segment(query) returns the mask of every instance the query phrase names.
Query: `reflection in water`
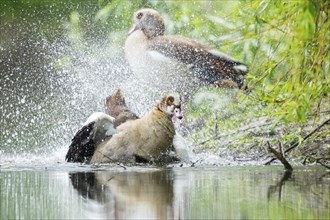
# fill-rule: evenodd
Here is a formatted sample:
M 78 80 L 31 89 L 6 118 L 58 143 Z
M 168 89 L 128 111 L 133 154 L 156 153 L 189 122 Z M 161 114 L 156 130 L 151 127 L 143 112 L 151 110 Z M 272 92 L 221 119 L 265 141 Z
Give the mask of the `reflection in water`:
M 304 218 L 311 218 L 311 214 L 308 212 L 304 212 L 307 210 L 313 210 L 317 213 L 317 217 L 312 217 L 313 218 L 325 218 L 318 214 L 319 210 L 326 210 L 326 216 L 330 217 L 330 172 L 323 171 L 317 172 L 306 169 L 299 169 L 292 172 L 288 171 L 284 171 L 282 177 L 277 180 L 275 184 L 271 184 L 268 188 L 267 194 L 268 202 L 276 207 L 275 209 L 279 209 L 279 206 L 284 206 L 281 208 L 296 210 L 297 214 L 292 217 L 295 218 L 299 215 Z M 275 201 L 280 202 L 276 204 Z
M 173 219 L 172 207 L 171 207 L 173 196 L 173 181 L 172 172 L 169 170 L 163 171 L 159 170 L 153 171 L 144 171 L 142 172 L 108 172 L 104 171 L 96 172 L 89 172 L 71 173 L 70 176 L 71 182 L 73 186 L 84 198 L 97 201 L 102 208 L 98 207 L 98 212 L 101 211 L 106 218 L 125 219 L 134 218 L 157 219 Z
M 322 167 L 306 167 L 296 168 L 291 175 L 282 172 L 282 167 L 221 167 L 179 168 L 165 169 L 133 167 L 125 169 L 119 168 L 100 167 L 104 170 L 94 170 L 96 167 L 65 167 L 61 166 L 57 169 L 49 170 L 34 170 L 21 168 L 17 171 L 12 168 L 2 169 L 0 173 L 0 219 L 130 219 L 134 218 L 147 219 L 303 219 L 330 219 L 330 179 Z
M 282 178 L 281 178 L 279 182 L 274 185 L 269 186 L 267 196 L 269 201 L 271 194 L 272 194 L 276 192 L 278 189 L 278 200 L 281 201 L 282 189 L 283 186 L 285 182 L 289 180 L 290 179 L 292 175 L 292 171 L 288 170 L 285 170 L 285 171 Z

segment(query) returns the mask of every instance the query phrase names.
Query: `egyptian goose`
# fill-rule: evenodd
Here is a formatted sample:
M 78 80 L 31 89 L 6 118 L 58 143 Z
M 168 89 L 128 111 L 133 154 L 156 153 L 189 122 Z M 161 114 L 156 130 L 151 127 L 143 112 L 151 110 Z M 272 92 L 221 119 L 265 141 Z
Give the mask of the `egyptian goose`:
M 153 109 L 143 117 L 138 119 L 136 115 L 128 110 L 124 99 L 118 89 L 113 96 L 107 98 L 106 103 L 106 108 L 110 107 L 115 109 L 107 109 L 107 113 L 98 112 L 91 115 L 76 134 L 73 138 L 66 156 L 66 161 L 70 162 L 95 163 L 104 163 L 121 162 L 125 163 L 138 162 L 162 161 L 163 157 L 168 158 L 170 157 L 163 156 L 175 146 L 176 132 L 171 118 L 175 116 L 181 119 L 182 117 L 180 109 L 181 107 L 181 96 L 177 93 L 172 93 L 162 97 Z M 121 111 L 128 113 L 129 117 L 115 127 L 116 119 L 120 118 Z M 172 157 L 175 161 L 179 157 Z M 113 114 L 113 117 L 107 114 L 108 113 Z
M 134 15 L 132 27 L 129 32 L 125 44 L 125 52 L 129 63 L 134 73 L 148 82 L 153 83 L 158 87 L 166 90 L 173 89 L 180 92 L 190 92 L 189 90 L 197 88 L 204 85 L 215 84 L 220 86 L 224 84 L 240 88 L 244 85 L 244 76 L 247 72 L 247 66 L 244 64 L 235 60 L 227 55 L 204 45 L 196 41 L 180 36 L 170 36 L 164 35 L 165 28 L 164 21 L 160 14 L 156 10 L 150 9 L 140 9 Z

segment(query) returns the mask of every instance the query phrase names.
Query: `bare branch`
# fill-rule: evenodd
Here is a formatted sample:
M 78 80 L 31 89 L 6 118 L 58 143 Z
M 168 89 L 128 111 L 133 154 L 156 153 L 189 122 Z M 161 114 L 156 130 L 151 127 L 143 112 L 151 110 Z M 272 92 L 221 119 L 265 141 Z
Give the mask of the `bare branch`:
M 286 170 L 290 171 L 294 170 L 293 169 L 291 165 L 286 159 L 282 153 L 279 153 L 282 152 L 281 148 L 282 148 L 280 143 L 279 145 L 280 149 L 280 152 L 276 151 L 274 148 L 272 148 L 269 142 L 270 141 L 267 141 L 268 147 L 268 151 L 274 154 L 277 159 L 283 164 Z
M 327 168 L 328 169 L 330 169 L 330 166 L 322 162 L 322 160 L 329 160 L 330 158 L 314 158 L 316 159 L 316 163 L 318 163 L 323 166 Z
M 328 124 L 330 124 L 330 119 L 328 119 L 325 121 L 320 125 L 304 137 L 302 138 L 303 140 L 301 141 L 304 141 L 310 137 L 320 129 L 324 126 Z M 285 154 L 289 152 L 295 148 L 299 145 L 299 142 L 294 143 L 291 147 L 290 147 L 284 151 L 284 155 Z M 279 158 L 273 158 L 271 159 L 267 162 L 266 161 L 265 165 L 271 165 L 269 164 Z

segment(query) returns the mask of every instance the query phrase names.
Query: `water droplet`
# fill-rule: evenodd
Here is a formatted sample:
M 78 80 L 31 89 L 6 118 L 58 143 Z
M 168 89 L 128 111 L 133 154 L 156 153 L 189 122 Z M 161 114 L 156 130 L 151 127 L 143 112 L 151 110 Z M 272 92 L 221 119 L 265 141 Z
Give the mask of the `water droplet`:
M 20 100 L 21 104 L 24 104 L 26 102 L 25 98 L 27 98 L 25 96 Z

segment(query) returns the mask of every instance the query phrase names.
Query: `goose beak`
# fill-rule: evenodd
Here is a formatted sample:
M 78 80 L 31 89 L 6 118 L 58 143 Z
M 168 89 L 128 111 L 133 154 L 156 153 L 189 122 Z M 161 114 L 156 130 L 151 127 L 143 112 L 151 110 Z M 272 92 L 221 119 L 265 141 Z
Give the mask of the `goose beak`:
M 137 25 L 134 23 L 129 31 L 127 35 L 128 36 L 138 29 Z

